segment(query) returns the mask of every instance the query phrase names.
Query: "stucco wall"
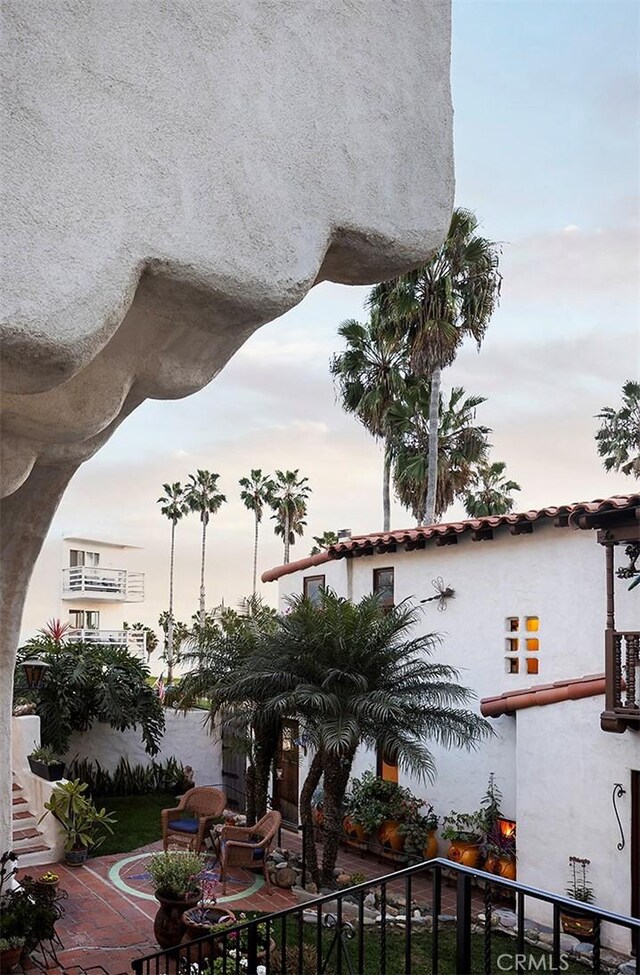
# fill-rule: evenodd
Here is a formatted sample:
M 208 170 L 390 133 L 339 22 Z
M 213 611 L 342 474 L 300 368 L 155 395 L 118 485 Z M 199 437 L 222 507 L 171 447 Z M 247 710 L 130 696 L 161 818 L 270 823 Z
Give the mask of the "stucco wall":
M 395 599 L 421 599 L 434 595 L 432 580 L 439 576 L 456 591 L 441 613 L 434 602 L 427 603 L 420 629 L 441 634 L 432 658 L 458 667 L 462 683 L 474 691 L 476 711 L 483 696 L 604 671 L 605 583 L 605 556 L 593 533 L 537 523 L 531 535 L 513 536 L 503 529 L 491 541 L 475 542 L 463 535 L 455 545 L 344 560 L 281 578 L 279 594 L 302 591 L 302 576 L 326 571 L 328 585 L 356 600 L 372 591 L 373 570 L 387 566 L 395 568 Z M 400 781 L 433 804 L 438 815 L 478 809 L 491 770 L 504 797 L 503 812 L 518 823 L 518 880 L 562 893 L 567 885 L 566 868 L 569 854 L 593 859 L 593 880 L 600 904 L 616 912 L 630 912 L 630 867 L 628 851 L 619 855 L 611 795 L 614 782 L 621 782 L 629 793 L 630 768 L 640 768 L 640 752 L 636 734 L 612 735 L 600 731 L 599 717 L 605 698 L 597 698 L 529 709 L 489 722 L 495 735 L 472 752 L 449 751 L 433 746 L 439 776 L 431 786 L 400 774 Z M 507 674 L 505 663 L 506 617 L 539 616 L 540 674 Z M 616 622 L 619 629 L 638 629 L 638 598 L 620 581 L 616 581 Z M 354 775 L 375 767 L 375 756 L 361 748 L 356 757 Z M 629 794 L 620 804 L 628 843 L 630 830 Z M 615 550 L 616 566 L 626 562 L 622 546 Z
M 598 905 L 621 914 L 630 914 L 631 883 L 630 879 L 631 819 L 630 770 L 640 770 L 640 744 L 637 734 L 627 732 L 621 735 L 601 732 L 598 717 L 604 704 L 602 696 L 519 711 L 517 717 L 517 763 L 518 879 L 529 885 L 564 893 L 568 880 L 568 856 L 591 859 L 589 873 Z M 625 849 L 618 852 L 617 845 L 621 838 L 612 803 L 613 785 L 621 782 L 627 793 L 617 803 L 626 841 Z M 624 951 L 629 947 L 629 936 L 609 925 L 605 937 Z M 531 918 L 549 922 L 545 907 L 531 902 L 528 913 Z
M 222 757 L 221 744 L 218 736 L 210 734 L 204 723 L 206 712 L 194 709 L 185 715 L 166 709 L 166 729 L 156 761 L 164 761 L 171 756 L 194 768 L 196 785 L 219 785 L 222 781 Z M 65 759 L 69 761 L 75 757 L 98 761 L 105 769 L 114 770 L 121 756 L 133 764 L 149 764 L 151 759 L 144 749 L 139 732 L 130 729 L 124 732 L 120 732 L 103 723 L 95 723 L 89 731 L 73 736 Z

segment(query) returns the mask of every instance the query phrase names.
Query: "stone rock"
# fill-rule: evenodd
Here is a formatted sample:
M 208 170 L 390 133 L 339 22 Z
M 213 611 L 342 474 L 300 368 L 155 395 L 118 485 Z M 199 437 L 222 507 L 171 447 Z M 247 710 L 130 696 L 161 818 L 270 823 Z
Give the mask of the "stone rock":
M 579 942 L 575 948 L 575 954 L 580 955 L 587 957 L 591 956 L 593 952 L 593 945 L 589 943 L 585 942 Z M 635 975 L 635 971 L 631 974 Z
M 371 908 L 375 907 L 375 893 L 368 893 L 364 899 L 364 906 Z
M 525 937 L 528 941 L 533 942 L 539 941 L 540 937 L 540 931 L 536 928 L 530 927 L 525 929 Z
M 312 894 L 317 895 L 318 893 L 318 889 L 317 885 L 313 882 L 312 881 L 306 884 L 306 891 Z
M 388 896 L 387 901 L 391 906 L 404 909 L 406 906 L 406 898 L 401 895 L 392 895 L 394 894 Z
M 455 923 L 457 919 L 456 915 L 444 914 L 440 914 L 438 917 L 439 922 L 444 923 Z
M 573 936 L 565 934 L 560 934 L 560 946 L 562 951 L 569 952 L 574 951 L 580 942 L 579 939 Z
M 619 966 L 618 971 L 619 975 L 635 975 L 636 970 L 636 966 L 634 961 L 625 962 Z
M 343 869 L 341 867 L 338 867 L 334 868 L 333 873 L 334 878 L 338 877 L 344 873 Z
M 348 874 L 339 874 L 336 878 L 337 884 L 341 887 L 347 887 L 351 885 L 351 876 Z
M 423 918 L 419 909 L 415 909 L 412 913 L 413 918 L 417 920 Z
M 288 869 L 292 869 L 289 866 L 288 862 L 285 860 L 283 860 L 275 863 L 276 870 Z
M 505 916 L 500 919 L 500 926 L 506 928 L 515 928 L 517 923 L 517 919 L 514 914 L 513 917 L 509 917 Z
M 285 858 L 283 854 L 277 850 L 271 853 L 270 858 L 273 862 L 277 864 L 285 862 Z
M 276 874 L 276 883 L 279 888 L 290 888 L 293 886 L 295 879 L 295 872 L 284 864 L 284 869 L 277 869 Z

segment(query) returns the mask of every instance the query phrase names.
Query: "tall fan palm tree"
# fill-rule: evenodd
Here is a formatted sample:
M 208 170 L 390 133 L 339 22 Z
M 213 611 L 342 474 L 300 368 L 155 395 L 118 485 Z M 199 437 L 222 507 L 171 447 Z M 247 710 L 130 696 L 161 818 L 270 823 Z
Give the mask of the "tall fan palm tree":
M 185 489 L 185 500 L 189 510 L 199 513 L 202 526 L 200 594 L 199 610 L 200 620 L 204 622 L 206 615 L 205 567 L 206 553 L 206 534 L 210 516 L 218 511 L 222 504 L 226 502 L 226 497 L 217 490 L 218 475 L 205 470 L 198 470 L 196 475 L 189 475 L 189 481 Z
M 255 600 L 257 589 L 257 571 L 259 528 L 262 519 L 264 508 L 269 502 L 275 486 L 274 482 L 269 475 L 264 475 L 260 469 L 252 469 L 249 477 L 242 477 L 239 482 L 242 489 L 240 497 L 247 509 L 254 512 L 254 541 L 252 594 Z
M 277 628 L 261 649 L 262 656 L 238 676 L 236 694 L 249 694 L 267 686 L 273 693 L 263 712 L 300 719 L 306 739 L 316 751 L 300 799 L 301 822 L 312 824 L 311 797 L 324 774 L 324 832 L 322 872 L 319 876 L 312 829 L 308 829 L 310 865 L 317 882 L 332 884 L 342 822 L 343 800 L 357 748 L 362 744 L 380 748 L 404 769 L 428 780 L 435 776 L 435 763 L 427 743 L 432 740 L 449 747 L 470 747 L 491 732 L 486 721 L 466 708 L 472 694 L 457 682 L 458 674 L 452 667 L 428 660 L 438 639 L 431 635 L 412 635 L 421 611 L 404 602 L 387 612 L 374 594 L 355 604 L 326 589 L 321 591 L 317 605 L 302 597 L 291 599 L 289 611 L 281 617 Z
M 438 451 L 438 462 L 434 513 L 430 518 L 427 513 L 427 502 L 431 464 L 431 432 L 433 428 L 430 418 L 431 394 L 430 384 L 422 380 L 415 380 L 408 385 L 405 398 L 390 409 L 390 421 L 395 437 L 394 483 L 399 499 L 404 506 L 410 509 L 419 526 L 434 523 L 455 500 L 466 492 L 476 477 L 476 467 L 485 461 L 489 446 L 487 439 L 490 429 L 476 422 L 476 408 L 486 401 L 484 397 L 467 395 L 462 387 L 453 387 L 447 404 L 439 394 Z
M 274 513 L 271 517 L 276 523 L 274 530 L 275 534 L 281 536 L 284 541 L 284 564 L 289 562 L 290 545 L 295 544 L 295 535 L 302 536 L 306 527 L 307 499 L 311 491 L 306 477 L 299 478 L 299 469 L 292 471 L 276 471 L 274 487 L 269 502 Z
M 453 362 L 465 338 L 470 336 L 479 348 L 499 299 L 501 278 L 498 268 L 499 250 L 498 245 L 477 234 L 478 222 L 474 214 L 467 209 L 455 208 L 445 241 L 430 261 L 421 268 L 374 288 L 369 299 L 371 308 L 407 335 L 412 371 L 419 376 L 428 376 L 431 382 L 429 463 L 425 521 L 430 524 L 435 519 L 438 463 L 438 417 L 441 370 Z
M 174 588 L 175 535 L 176 525 L 189 509 L 185 499 L 184 489 L 180 482 L 163 483 L 164 494 L 156 501 L 161 507 L 161 514 L 169 519 L 171 525 L 169 579 L 169 595 L 166 656 L 167 660 L 168 676 L 167 682 L 171 684 L 173 676 L 174 654 L 174 619 L 173 610 Z
M 607 471 L 620 471 L 625 474 L 640 478 L 640 382 L 629 380 L 622 386 L 622 404 L 619 410 L 605 406 L 596 417 L 603 421 L 595 436 L 599 456 L 603 458 L 603 465 Z
M 479 517 L 506 514 L 512 511 L 514 502 L 513 493 L 521 490 L 520 485 L 516 482 L 505 477 L 506 463 L 499 461 L 490 464 L 485 462 L 477 467 L 474 486 L 465 496 L 465 507 L 467 514 L 471 517 Z
M 337 383 L 343 407 L 348 412 L 353 413 L 376 438 L 384 441 L 383 488 L 383 530 L 388 531 L 390 527 L 390 488 L 392 449 L 387 420 L 389 407 L 395 402 L 402 390 L 407 364 L 407 350 L 404 338 L 398 329 L 373 311 L 369 320 L 364 325 L 352 319 L 344 321 L 337 332 L 347 343 L 346 350 L 332 358 L 330 368 Z

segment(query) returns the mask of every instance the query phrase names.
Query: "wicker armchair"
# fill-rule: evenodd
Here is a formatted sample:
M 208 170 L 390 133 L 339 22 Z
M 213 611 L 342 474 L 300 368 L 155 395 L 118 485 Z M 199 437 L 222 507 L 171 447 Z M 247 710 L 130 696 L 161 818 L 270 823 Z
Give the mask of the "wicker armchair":
M 222 790 L 212 787 L 194 787 L 183 795 L 177 807 L 161 811 L 163 850 L 167 851 L 170 835 L 179 836 L 183 841 L 189 837 L 189 848 L 201 853 L 204 848 L 205 836 L 216 818 L 220 817 L 224 811 L 226 803 L 226 795 Z M 180 818 L 183 813 L 192 813 L 191 818 Z
M 222 894 L 226 895 L 227 872 L 230 866 L 249 867 L 262 867 L 267 891 L 271 895 L 271 888 L 267 866 L 267 858 L 272 843 L 282 822 L 282 815 L 276 811 L 271 811 L 252 827 L 242 827 L 224 826 L 220 833 L 221 847 L 220 861 L 221 867 Z

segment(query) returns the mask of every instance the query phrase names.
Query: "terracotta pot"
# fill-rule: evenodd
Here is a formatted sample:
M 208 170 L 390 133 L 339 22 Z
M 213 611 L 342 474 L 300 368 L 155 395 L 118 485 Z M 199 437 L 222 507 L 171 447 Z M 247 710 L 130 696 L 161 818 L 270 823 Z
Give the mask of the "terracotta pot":
M 71 867 L 77 867 L 81 866 L 86 862 L 88 855 L 88 849 L 84 847 L 81 848 L 65 851 L 65 863 Z
M 235 923 L 237 919 L 233 912 L 225 908 L 211 905 L 204 908 L 193 907 L 183 912 L 182 919 L 184 933 L 181 940 L 183 944 L 205 936 L 210 933 L 210 928 L 224 920 Z M 223 941 L 215 945 L 221 951 L 223 947 Z
M 516 880 L 516 860 L 512 857 L 499 857 L 491 855 L 486 858 L 484 867 L 485 871 L 510 880 Z
M 22 947 L 18 947 L 16 948 L 10 948 L 0 951 L 0 972 L 7 973 L 11 972 L 20 961 L 24 948 Z
M 377 834 L 379 840 L 384 849 L 399 853 L 404 850 L 405 842 L 405 838 L 399 831 L 400 821 L 387 820 L 380 827 Z
M 156 893 L 155 896 L 160 905 L 154 920 L 154 934 L 157 942 L 161 948 L 166 949 L 179 945 L 184 934 L 184 926 L 182 918 L 185 911 L 196 906 L 200 895 L 192 895 L 187 899 L 172 899 L 166 898 Z
M 343 829 L 347 838 L 347 842 L 356 843 L 360 844 L 366 842 L 367 835 L 362 826 L 353 822 L 346 816 L 343 821 Z
M 435 829 L 429 831 L 423 853 L 425 861 L 426 860 L 432 859 L 438 856 L 438 840 L 436 831 Z
M 561 925 L 564 933 L 571 935 L 578 938 L 582 941 L 591 941 L 594 937 L 595 927 L 595 923 L 593 918 L 576 913 L 565 911 L 560 914 Z
M 473 843 L 459 840 L 455 840 L 450 842 L 447 858 L 455 862 L 471 868 L 479 867 L 481 853 L 479 843 Z

